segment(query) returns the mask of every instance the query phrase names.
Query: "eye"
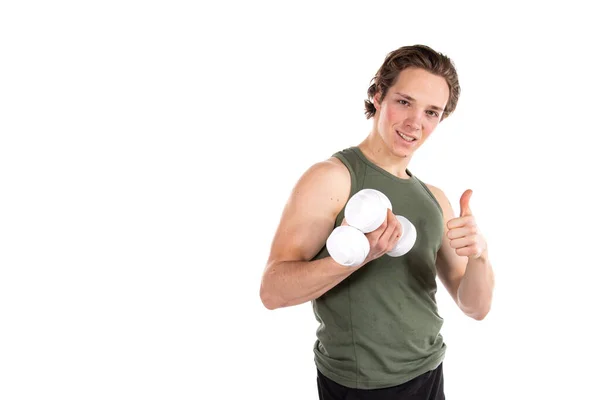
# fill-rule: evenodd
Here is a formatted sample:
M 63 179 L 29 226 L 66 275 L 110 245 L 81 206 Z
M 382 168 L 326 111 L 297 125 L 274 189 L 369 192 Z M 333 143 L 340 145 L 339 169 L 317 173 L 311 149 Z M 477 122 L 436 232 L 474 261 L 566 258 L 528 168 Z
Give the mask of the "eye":
M 399 102 L 398 103 L 402 105 L 409 105 L 408 101 L 404 100 L 405 99 L 401 99 L 397 101 Z
M 429 116 L 436 117 L 436 118 L 439 117 L 439 113 L 435 111 L 432 110 L 428 110 L 427 112 Z

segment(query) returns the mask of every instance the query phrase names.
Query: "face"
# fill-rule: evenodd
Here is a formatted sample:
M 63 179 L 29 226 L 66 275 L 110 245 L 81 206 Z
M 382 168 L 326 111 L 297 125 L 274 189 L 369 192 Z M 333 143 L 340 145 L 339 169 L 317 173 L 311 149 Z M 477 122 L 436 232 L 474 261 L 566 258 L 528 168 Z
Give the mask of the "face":
M 375 125 L 380 136 L 392 153 L 399 157 L 407 157 L 411 155 L 423 144 L 439 123 L 449 97 L 449 88 L 445 79 L 418 68 L 409 68 L 401 71 L 395 84 L 389 88 L 383 101 L 379 102 L 379 93 L 375 97 L 375 107 L 377 111 Z

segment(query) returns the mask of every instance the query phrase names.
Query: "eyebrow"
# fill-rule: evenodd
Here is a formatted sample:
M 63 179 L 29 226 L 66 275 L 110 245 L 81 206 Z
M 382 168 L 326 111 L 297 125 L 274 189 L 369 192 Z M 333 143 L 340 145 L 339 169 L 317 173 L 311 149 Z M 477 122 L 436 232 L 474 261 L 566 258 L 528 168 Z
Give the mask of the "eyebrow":
M 405 98 L 410 101 L 416 101 L 415 99 L 408 95 L 403 93 L 398 92 L 394 92 L 394 94 L 399 95 Z M 429 109 L 430 108 L 437 111 L 442 112 L 444 111 L 444 109 L 440 107 L 433 105 L 429 105 Z

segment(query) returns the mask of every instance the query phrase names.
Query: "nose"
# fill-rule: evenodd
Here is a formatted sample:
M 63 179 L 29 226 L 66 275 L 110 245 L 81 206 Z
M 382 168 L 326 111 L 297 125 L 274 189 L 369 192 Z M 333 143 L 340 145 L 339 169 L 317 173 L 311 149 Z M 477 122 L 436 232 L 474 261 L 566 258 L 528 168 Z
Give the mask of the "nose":
M 421 126 L 421 114 L 417 110 L 413 110 L 407 117 L 405 121 L 405 125 L 408 129 L 415 130 L 420 130 Z

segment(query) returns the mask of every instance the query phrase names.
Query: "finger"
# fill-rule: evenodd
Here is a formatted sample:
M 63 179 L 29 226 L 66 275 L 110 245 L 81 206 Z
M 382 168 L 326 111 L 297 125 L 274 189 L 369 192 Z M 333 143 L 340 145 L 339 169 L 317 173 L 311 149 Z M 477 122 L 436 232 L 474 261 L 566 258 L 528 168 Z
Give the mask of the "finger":
M 450 241 L 450 246 L 455 249 L 458 249 L 474 245 L 478 242 L 477 241 L 476 237 L 472 236 L 467 236 L 469 237 L 463 237 L 458 239 L 454 239 Z
M 448 221 L 447 226 L 448 230 L 459 228 L 464 226 L 475 225 L 475 218 L 471 215 L 467 216 L 454 218 Z
M 461 218 L 463 216 L 472 215 L 472 213 L 470 209 L 469 202 L 472 194 L 472 190 L 468 188 L 462 195 L 460 199 L 460 214 Z
M 381 239 L 387 228 L 388 224 L 388 219 L 386 214 L 386 218 L 382 224 L 375 230 L 371 232 L 365 234 L 369 242 L 371 250 L 370 255 L 373 254 L 376 258 L 380 255 L 384 245 L 381 240 Z
M 471 236 L 476 234 L 477 232 L 477 228 L 473 225 L 468 225 L 452 229 L 447 232 L 447 237 L 450 239 L 457 239 L 463 237 Z
M 380 238 L 381 241 L 387 245 L 393 236 L 396 229 L 399 224 L 399 222 L 391 210 L 388 209 L 387 216 L 387 225 L 385 230 L 382 234 Z
M 461 256 L 465 256 L 469 257 L 473 256 L 477 257 L 480 256 L 480 251 L 478 247 L 476 246 L 469 246 L 467 247 L 461 248 L 456 250 L 457 255 Z
M 389 251 L 395 247 L 402 235 L 402 226 L 399 222 L 390 237 L 390 241 L 388 245 L 388 251 Z

